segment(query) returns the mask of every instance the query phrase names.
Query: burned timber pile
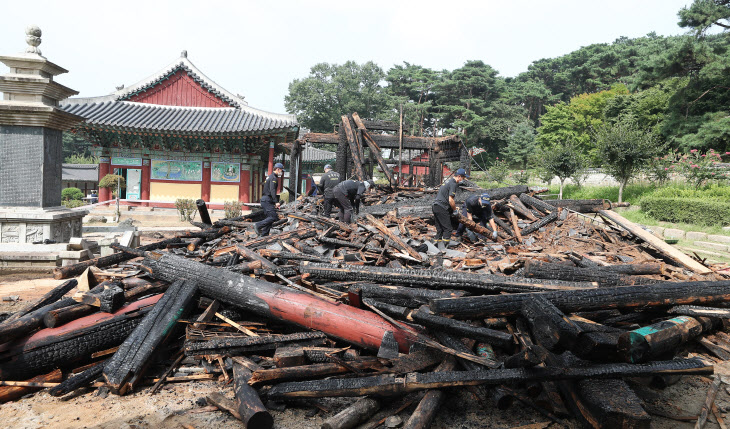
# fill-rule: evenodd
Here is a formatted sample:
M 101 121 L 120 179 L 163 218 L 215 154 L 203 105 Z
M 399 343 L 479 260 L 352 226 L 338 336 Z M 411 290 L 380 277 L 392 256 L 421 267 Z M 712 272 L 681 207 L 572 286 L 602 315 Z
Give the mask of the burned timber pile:
M 56 270 L 55 278 L 69 280 L 0 323 L 0 401 L 6 402 L 47 387 L 52 396 L 68 395 L 80 388 L 97 387 L 120 395 L 145 389 L 153 393 L 164 383 L 192 380 L 217 380 L 236 395 L 234 401 L 216 393 L 207 398 L 209 404 L 232 414 L 250 428 L 271 428 L 274 420 L 263 403 L 316 404 L 320 397 L 360 397 L 339 413 L 329 412 L 323 428 L 377 427 L 389 416 L 404 410 L 411 413 L 403 427 L 428 428 L 449 389 L 470 389 L 484 406 L 509 407 L 515 398 L 559 425 L 569 420 L 587 427 L 649 427 L 652 418 L 630 385 L 640 379 L 666 386 L 685 374 L 713 375 L 713 365 L 730 358 L 730 337 L 723 330 L 730 313 L 730 272 L 726 266 L 708 266 L 672 248 L 614 212 L 607 200 L 553 201 L 540 199 L 540 190 L 519 186 L 489 190 L 498 227 L 498 240 L 490 241 L 491 231 L 462 217 L 456 218 L 471 230 L 458 245 L 440 252 L 431 241 L 434 231 L 430 205 L 435 189 L 383 187 L 368 195 L 356 223 L 347 225 L 318 215 L 319 200 L 303 197 L 283 207 L 272 235 L 260 239 L 252 230 L 261 213 L 210 223 L 203 203 L 199 230 L 134 249 L 118 247 L 116 254 Z M 697 424 L 704 424 L 720 383 L 713 383 Z M 170 375 L 192 367 L 200 369 L 195 375 Z M 465 187 L 458 200 L 483 190 Z M 383 400 L 391 397 L 410 398 L 406 401 Z M 395 404 L 411 404 L 398 411 Z

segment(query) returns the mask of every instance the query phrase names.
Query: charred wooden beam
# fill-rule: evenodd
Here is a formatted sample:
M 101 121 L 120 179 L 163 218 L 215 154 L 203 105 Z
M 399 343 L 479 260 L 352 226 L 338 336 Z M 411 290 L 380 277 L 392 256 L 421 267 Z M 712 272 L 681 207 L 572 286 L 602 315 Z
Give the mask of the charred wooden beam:
M 247 247 L 242 245 L 236 245 L 236 251 L 243 257 L 251 261 L 257 261 L 261 263 L 262 267 L 272 273 L 276 273 L 278 271 L 278 267 L 270 261 L 259 254 L 260 253 L 255 252 Z
M 537 221 L 538 219 L 522 202 L 516 195 L 511 195 L 509 198 L 509 202 L 512 207 L 514 211 L 526 218 L 533 221 Z
M 301 273 L 324 279 L 347 281 L 361 281 L 380 282 L 384 284 L 397 284 L 409 286 L 417 286 L 435 289 L 462 289 L 466 290 L 524 292 L 552 290 L 575 290 L 579 288 L 595 288 L 593 284 L 579 283 L 571 283 L 547 280 L 540 282 L 529 279 L 467 272 L 444 270 L 435 271 L 419 269 L 399 269 L 367 266 L 345 265 L 344 269 L 336 265 L 313 263 L 304 263 L 298 268 Z
M 327 258 L 311 255 L 300 253 L 296 253 L 281 251 L 276 251 L 268 249 L 260 249 L 259 253 L 267 258 L 275 259 L 275 258 L 287 260 L 298 260 L 316 262 L 329 263 L 333 261 Z
M 697 317 L 701 316 L 708 317 L 712 317 L 730 319 L 730 309 L 724 308 L 717 308 L 687 305 L 679 306 L 673 307 L 667 310 L 668 314 L 692 316 Z
M 62 396 L 72 392 L 79 388 L 87 386 L 101 376 L 104 368 L 104 362 L 100 362 L 89 368 L 75 375 L 69 377 L 58 385 L 48 390 L 50 395 L 56 397 Z
M 325 420 L 320 428 L 325 429 L 348 429 L 353 428 L 367 420 L 379 410 L 381 405 L 379 401 L 373 398 L 366 397 L 359 400 L 344 409 L 337 414 Z
M 522 203 L 535 209 L 545 214 L 549 214 L 557 208 L 555 206 L 551 205 L 540 199 L 534 197 L 526 193 L 524 193 L 519 195 L 519 199 Z
M 138 384 L 153 354 L 157 348 L 170 334 L 178 319 L 185 314 L 197 291 L 197 285 L 191 281 L 180 280 L 173 283 L 155 305 L 152 310 L 148 312 L 130 336 L 126 338 L 118 350 L 106 364 L 104 370 L 104 377 L 114 393 L 123 394 L 132 389 Z
M 54 269 L 54 279 L 64 279 L 82 274 L 88 267 L 93 266 L 98 268 L 102 268 L 114 265 L 135 258 L 135 255 L 122 252 L 90 260 L 67 266 Z M 170 239 L 160 241 L 136 248 L 140 251 L 147 251 L 165 248 L 167 245 L 182 242 L 180 238 L 175 237 Z
M 579 327 L 548 300 L 540 294 L 532 294 L 529 299 L 525 301 L 520 311 L 529 324 L 531 330 L 536 342 L 551 351 L 572 350 L 582 332 L 581 328 Z
M 14 321 L 21 317 L 37 310 L 45 306 L 53 303 L 61 299 L 68 292 L 78 285 L 77 279 L 71 279 L 57 286 L 43 296 L 39 299 L 29 304 L 22 309 L 12 315 L 7 319 L 0 323 L 0 329 L 4 325 Z
M 423 260 L 422 259 L 419 253 L 414 250 L 411 246 L 406 243 L 399 237 L 394 234 L 380 221 L 370 214 L 365 214 L 367 220 L 384 235 L 394 243 L 397 248 L 406 253 L 413 258 L 419 261 Z
M 205 243 L 216 239 L 230 232 L 232 227 L 227 226 L 223 226 L 216 231 L 199 238 L 188 244 L 187 249 L 192 252 L 196 250 L 200 246 Z
M 301 240 L 316 236 L 317 232 L 312 229 L 302 229 L 298 229 L 262 237 L 242 243 L 244 246 L 250 249 L 255 250 L 261 247 L 263 247 L 281 240 L 285 240 L 294 238 Z
M 362 249 L 368 251 L 379 253 L 383 252 L 385 250 L 383 248 L 366 244 L 331 238 L 329 237 L 317 237 L 318 240 L 323 243 L 328 244 L 339 247 L 345 247 L 357 249 Z
M 405 377 L 389 375 L 384 375 L 343 379 L 333 379 L 283 383 L 273 386 L 267 394 L 272 398 L 281 398 L 343 396 L 359 396 L 375 394 L 386 396 L 399 395 L 415 391 L 438 388 L 487 384 L 492 385 L 529 381 L 574 380 L 589 378 L 604 379 L 674 373 L 689 374 L 713 374 L 713 367 L 707 365 L 698 359 L 689 359 L 666 361 L 658 361 L 645 364 L 593 364 L 580 367 L 559 368 L 553 367 L 543 367 L 508 369 L 495 369 L 487 371 L 448 371 L 432 373 L 409 373 Z
M 558 209 L 549 214 L 525 227 L 519 232 L 523 235 L 530 234 L 551 223 L 558 219 Z
M 365 283 L 358 283 L 348 287 L 350 292 L 361 291 L 363 297 L 368 298 L 373 298 L 385 301 L 393 299 L 405 302 L 411 302 L 417 304 L 425 304 L 431 299 L 455 297 L 465 296 L 465 292 L 453 290 L 436 290 L 420 288 L 415 288 Z
M 678 249 L 666 243 L 662 240 L 629 220 L 612 211 L 600 210 L 599 213 L 601 217 L 619 226 L 650 245 L 669 259 L 699 274 L 708 274 L 713 271 L 682 252 Z
M 18 399 L 27 394 L 35 392 L 42 389 L 44 387 L 20 386 L 0 386 L 0 404 Z M 61 382 L 63 375 L 59 368 L 48 373 L 34 377 L 26 381 L 29 383 L 57 383 Z
M 475 326 L 465 322 L 438 316 L 433 314 L 427 306 L 423 306 L 417 311 L 411 313 L 412 319 L 416 322 L 427 327 L 442 331 L 463 337 L 488 342 L 503 347 L 509 346 L 512 342 L 512 336 L 506 333 L 487 328 Z
M 544 200 L 544 203 L 557 208 L 563 208 L 581 213 L 597 213 L 602 210 L 610 210 L 614 207 L 618 207 L 618 205 L 612 205 L 609 200 L 599 199 L 578 200 L 565 199 L 561 200 Z
M 626 362 L 635 363 L 644 362 L 653 359 L 671 357 L 678 349 L 680 345 L 699 335 L 704 331 L 712 329 L 714 324 L 710 318 L 694 318 L 687 316 L 680 316 L 656 323 L 649 326 L 626 332 L 618 338 L 618 351 Z
M 460 214 L 456 213 L 455 216 L 459 223 L 463 224 L 466 228 L 478 234 L 482 235 L 491 239 L 492 235 L 492 230 L 488 227 L 483 227 L 475 222 Z M 501 234 L 504 236 L 501 238 L 505 238 L 509 237 L 505 234 Z
M 39 328 L 43 326 L 43 322 L 44 318 L 48 312 L 58 309 L 75 305 L 76 301 L 71 298 L 65 298 L 51 303 L 12 321 L 0 324 L 0 342 L 4 343 L 24 336 L 29 335 Z
M 525 277 L 570 281 L 597 282 L 601 286 L 618 286 L 639 285 L 656 283 L 656 280 L 635 276 L 630 276 L 610 270 L 605 270 L 590 268 L 584 268 L 574 267 L 564 264 L 553 263 L 530 259 L 525 262 L 524 273 Z
M 730 301 L 730 281 L 703 282 L 665 282 L 642 286 L 630 286 L 615 288 L 604 288 L 585 290 L 543 292 L 544 296 L 564 313 L 605 309 L 623 309 L 668 306 L 686 304 L 704 304 Z M 508 295 L 482 296 L 440 299 L 431 300 L 429 307 L 436 313 L 454 314 L 463 317 L 476 317 L 513 316 L 518 314 L 525 300 L 529 298 L 530 294 L 512 294 Z
M 250 380 L 249 384 L 253 385 L 295 380 L 304 380 L 351 372 L 351 369 L 338 363 L 319 363 L 315 364 L 283 368 L 265 369 L 254 371 Z M 383 365 L 376 357 L 364 357 L 354 361 L 347 361 L 347 365 L 361 371 L 382 369 Z
M 261 401 L 259 396 L 255 389 L 250 386 L 248 382 L 252 372 L 236 361 L 233 367 L 234 390 L 237 406 L 238 414 L 247 429 L 269 429 L 273 427 L 273 418 Z
M 371 136 L 357 113 L 353 113 L 352 116 L 357 127 L 362 133 L 363 138 L 369 147 L 371 153 L 375 158 L 382 170 L 391 185 L 395 183 L 391 169 L 386 163 L 381 154 L 381 149 Z
M 216 339 L 205 341 L 185 341 L 185 355 L 192 356 L 215 355 L 215 354 L 228 355 L 253 351 L 268 350 L 274 350 L 279 346 L 283 344 L 294 343 L 312 340 L 321 340 L 327 338 L 322 332 L 300 332 L 300 333 L 281 335 L 272 335 L 253 337 L 239 337 Z
M 446 392 L 436 389 L 427 391 L 421 400 L 418 405 L 404 425 L 404 429 L 428 429 L 430 426 L 445 398 Z M 435 372 L 450 371 L 455 370 L 456 364 L 456 360 L 452 357 L 448 357 L 436 368 Z
M 351 120 L 347 115 L 342 115 L 341 119 L 342 119 L 341 125 L 347 140 L 353 160 L 353 162 L 357 179 L 361 181 L 367 179 L 362 168 L 363 162 L 360 156 L 360 150 L 358 150 L 355 133 L 353 132 Z
M 197 199 L 196 202 L 197 209 L 201 219 L 201 222 L 209 226 L 213 224 L 212 223 L 205 201 L 201 199 Z

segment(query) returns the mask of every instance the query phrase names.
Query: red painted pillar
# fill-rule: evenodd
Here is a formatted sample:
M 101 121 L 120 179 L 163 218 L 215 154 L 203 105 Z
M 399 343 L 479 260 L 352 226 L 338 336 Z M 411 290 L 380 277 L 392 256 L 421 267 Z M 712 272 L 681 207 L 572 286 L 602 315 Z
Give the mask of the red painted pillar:
M 101 156 L 99 163 L 99 181 L 108 174 L 110 173 L 110 164 L 111 158 L 107 156 Z M 111 192 L 109 188 L 99 188 L 99 202 L 107 201 L 111 199 Z
M 150 159 L 142 159 L 141 176 L 141 194 L 140 198 L 143 200 L 150 200 Z M 144 206 L 149 206 L 149 203 L 145 202 L 141 204 Z
M 268 173 L 266 174 L 270 175 L 273 171 L 274 159 L 274 155 L 275 143 L 272 139 L 269 143 L 269 150 L 268 169 Z
M 203 160 L 202 179 L 202 192 L 201 198 L 206 202 L 210 202 L 211 186 L 211 163 L 208 159 L 208 161 Z
M 250 172 L 250 165 L 242 164 L 240 179 L 239 188 L 239 201 L 245 203 L 251 203 L 249 190 L 250 188 L 251 175 Z

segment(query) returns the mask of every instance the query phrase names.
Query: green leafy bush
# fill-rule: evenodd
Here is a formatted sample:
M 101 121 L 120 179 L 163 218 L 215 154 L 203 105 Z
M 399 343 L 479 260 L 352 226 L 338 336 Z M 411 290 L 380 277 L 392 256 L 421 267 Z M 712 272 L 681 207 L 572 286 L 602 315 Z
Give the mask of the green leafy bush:
M 63 202 L 62 200 L 62 205 L 68 208 L 74 208 L 82 206 L 86 204 L 81 200 L 64 200 Z
M 80 200 L 84 197 L 84 193 L 80 189 L 73 187 L 65 188 L 61 191 L 62 201 Z
M 224 208 L 225 218 L 228 219 L 235 218 L 241 216 L 242 212 L 241 203 L 238 201 L 224 201 Z
M 651 197 L 676 198 L 698 198 L 725 201 L 730 201 L 730 186 L 716 184 L 712 184 L 698 189 L 686 186 L 669 186 L 660 188 L 651 193 Z
M 180 220 L 184 222 L 189 222 L 193 220 L 197 212 L 197 207 L 194 199 L 184 199 L 178 198 L 175 202 L 175 207 L 177 208 Z
M 641 201 L 641 210 L 653 218 L 662 221 L 677 223 L 677 222 L 690 223 L 709 226 L 730 224 L 730 200 L 709 199 L 701 198 L 690 198 L 678 196 L 670 197 L 660 197 L 651 195 L 644 197 Z
M 112 174 L 107 174 L 100 180 L 99 185 L 100 188 L 109 188 L 114 195 L 116 195 L 117 188 L 117 184 L 119 184 L 122 190 L 126 188 L 126 183 L 125 179 L 121 176 Z

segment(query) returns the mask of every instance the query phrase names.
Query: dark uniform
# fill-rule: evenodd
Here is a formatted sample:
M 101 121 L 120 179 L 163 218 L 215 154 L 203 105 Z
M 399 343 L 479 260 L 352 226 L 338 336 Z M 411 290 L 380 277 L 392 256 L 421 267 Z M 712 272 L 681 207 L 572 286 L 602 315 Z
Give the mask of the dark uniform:
M 461 210 L 463 216 L 467 217 L 470 212 L 472 215 L 472 219 L 477 223 L 486 228 L 489 221 L 493 215 L 491 204 L 487 203 L 483 205 L 480 203 L 481 195 L 475 195 L 468 198 L 464 203 Z M 464 232 L 466 228 L 465 224 L 460 224 L 457 229 L 456 234 L 457 236 L 461 236 Z
M 365 183 L 354 180 L 347 180 L 342 182 L 341 182 L 333 189 L 333 193 L 335 200 L 335 205 L 339 207 L 340 211 L 338 215 L 338 220 L 346 223 L 350 223 L 354 205 L 355 214 L 359 214 L 360 203 L 362 196 L 366 190 Z
M 332 209 L 333 202 L 335 198 L 333 193 L 334 189 L 340 182 L 340 175 L 336 171 L 330 170 L 321 177 L 319 185 L 318 184 L 319 189 L 324 196 L 323 209 L 323 214 L 326 218 L 330 216 Z
M 446 245 L 450 240 L 453 229 L 451 215 L 453 211 L 449 203 L 449 197 L 455 197 L 458 184 L 452 177 L 441 186 L 438 192 L 432 208 L 434 214 L 436 229 L 436 241 L 443 241 Z
M 278 202 L 279 198 L 277 194 L 278 184 L 278 178 L 275 173 L 271 173 L 266 180 L 264 185 L 260 202 L 266 218 L 260 221 L 255 224 L 257 230 L 260 236 L 265 236 L 269 235 L 272 224 L 278 220 L 275 204 Z

